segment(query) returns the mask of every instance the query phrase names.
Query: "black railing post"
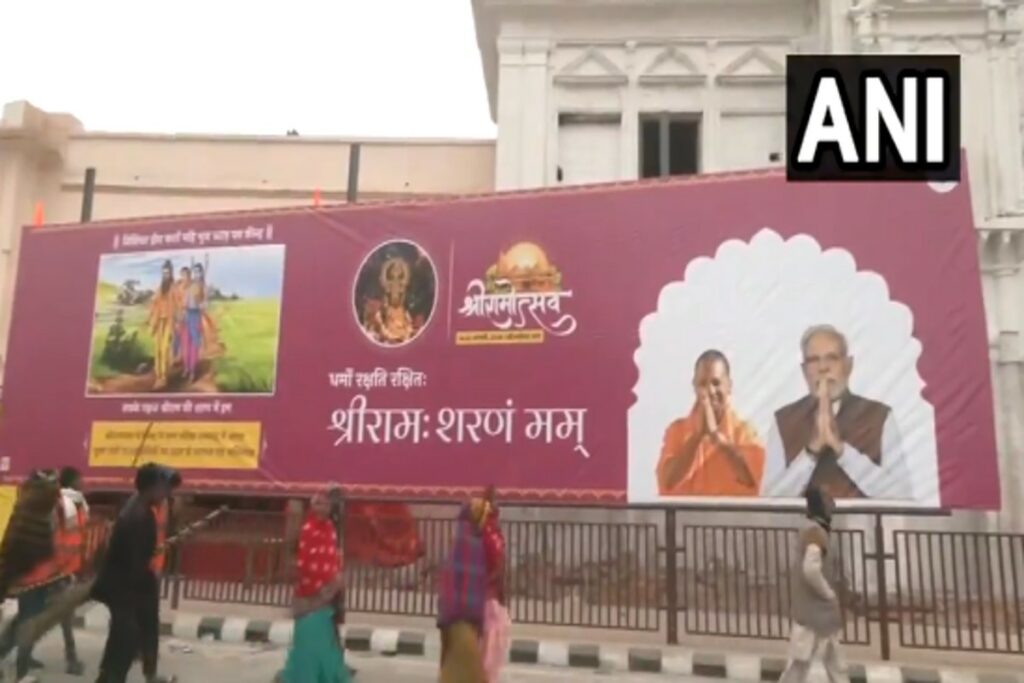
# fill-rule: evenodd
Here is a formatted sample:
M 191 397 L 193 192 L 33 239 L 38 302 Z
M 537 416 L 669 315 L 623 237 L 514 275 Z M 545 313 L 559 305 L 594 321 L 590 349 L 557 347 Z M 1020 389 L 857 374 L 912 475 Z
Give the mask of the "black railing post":
M 677 645 L 679 641 L 678 620 L 679 605 L 677 580 L 678 572 L 677 565 L 676 510 L 672 508 L 665 508 L 665 550 L 667 621 L 667 641 L 669 645 Z
M 178 610 L 180 605 L 181 593 L 181 583 L 184 579 L 181 575 L 181 556 L 182 548 L 180 544 L 176 544 L 172 551 L 170 558 L 170 571 L 163 576 L 163 580 L 171 582 L 171 590 L 170 601 L 172 610 Z
M 255 556 L 257 548 L 257 543 L 251 539 L 246 539 L 244 543 L 245 552 L 244 561 L 243 590 L 247 591 L 251 589 L 254 583 L 258 581 L 255 577 Z
M 887 579 L 886 578 L 886 561 L 887 557 L 884 530 L 883 515 L 877 512 L 875 516 L 874 542 L 875 550 L 874 554 L 877 583 L 877 602 L 881 657 L 883 661 L 889 661 L 891 657 Z

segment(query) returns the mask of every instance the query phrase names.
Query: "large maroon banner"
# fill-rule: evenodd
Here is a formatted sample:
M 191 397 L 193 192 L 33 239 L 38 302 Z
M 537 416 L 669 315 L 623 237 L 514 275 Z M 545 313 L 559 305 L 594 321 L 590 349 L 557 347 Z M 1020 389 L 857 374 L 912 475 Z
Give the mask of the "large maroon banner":
M 786 183 L 780 175 L 758 173 L 661 183 L 494 196 L 448 202 L 183 217 L 27 230 L 22 243 L 5 390 L 4 464 L 11 479 L 39 466 L 81 465 L 94 486 L 127 484 L 130 468 L 153 459 L 180 467 L 193 488 L 292 494 L 337 481 L 355 495 L 413 498 L 458 496 L 492 483 L 508 498 L 642 504 L 793 501 L 813 482 L 854 506 L 997 509 L 999 489 L 987 344 L 968 188 L 962 185 Z

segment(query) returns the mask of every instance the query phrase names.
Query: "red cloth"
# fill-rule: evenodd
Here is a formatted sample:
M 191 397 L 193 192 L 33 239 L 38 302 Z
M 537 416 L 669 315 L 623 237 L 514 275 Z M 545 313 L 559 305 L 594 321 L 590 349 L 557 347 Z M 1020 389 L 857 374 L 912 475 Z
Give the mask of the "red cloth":
M 321 519 L 311 514 L 305 521 L 300 534 L 297 569 L 298 569 L 298 583 L 296 589 L 296 596 L 302 598 L 311 597 L 319 593 L 324 586 L 335 580 L 342 567 L 341 557 L 338 548 L 337 535 L 332 522 L 328 519 Z
M 424 546 L 409 506 L 400 503 L 357 501 L 349 501 L 346 505 L 344 524 L 345 552 L 348 561 L 358 564 L 394 568 L 411 565 L 424 555 Z

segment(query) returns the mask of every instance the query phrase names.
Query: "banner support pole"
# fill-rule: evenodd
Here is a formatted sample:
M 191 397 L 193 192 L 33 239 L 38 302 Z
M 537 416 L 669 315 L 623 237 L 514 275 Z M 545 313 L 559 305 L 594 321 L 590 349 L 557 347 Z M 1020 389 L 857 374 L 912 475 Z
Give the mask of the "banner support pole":
M 85 170 L 81 211 L 81 223 L 87 223 L 91 221 L 95 189 L 96 171 L 95 167 L 90 167 Z
M 347 202 L 353 204 L 357 202 L 361 149 L 361 143 L 351 143 L 349 150 L 348 178 L 347 195 Z

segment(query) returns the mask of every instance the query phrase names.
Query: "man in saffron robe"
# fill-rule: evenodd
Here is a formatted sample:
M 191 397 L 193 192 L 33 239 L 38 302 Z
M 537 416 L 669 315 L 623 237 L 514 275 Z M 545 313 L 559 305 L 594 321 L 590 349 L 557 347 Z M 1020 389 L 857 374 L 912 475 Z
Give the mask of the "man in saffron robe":
M 834 499 L 867 498 L 896 500 L 913 498 L 913 494 L 900 432 L 892 410 L 887 404 L 854 394 L 848 386 L 854 363 L 845 336 L 831 325 L 818 325 L 807 330 L 801 339 L 802 367 L 808 387 L 808 395 L 776 411 L 774 428 L 769 438 L 762 496 L 799 497 L 810 487 L 819 488 Z
M 672 423 L 666 431 L 657 470 L 658 493 L 663 496 L 754 496 L 758 494 L 764 463 L 764 449 L 752 427 L 737 416 L 731 405 L 732 385 L 728 360 L 722 352 L 712 349 L 701 354 L 695 364 L 693 383 L 696 399 L 689 415 Z
M 166 388 L 170 371 L 173 361 L 172 346 L 177 310 L 177 292 L 174 285 L 174 273 L 171 261 L 165 261 L 162 267 L 161 282 L 158 291 L 152 301 L 148 323 L 149 329 L 154 341 L 154 391 Z

